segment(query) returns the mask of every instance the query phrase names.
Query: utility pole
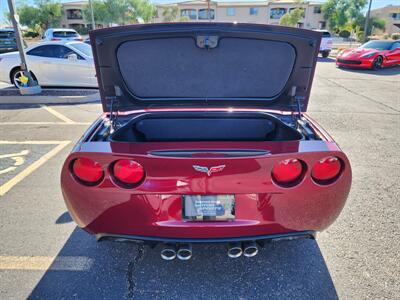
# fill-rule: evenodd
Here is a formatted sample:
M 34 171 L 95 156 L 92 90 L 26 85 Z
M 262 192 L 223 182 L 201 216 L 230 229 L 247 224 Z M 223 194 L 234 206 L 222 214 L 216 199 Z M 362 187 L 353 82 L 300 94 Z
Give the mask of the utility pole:
M 89 4 L 91 12 L 91 16 L 92 30 L 96 29 L 95 24 L 94 16 L 93 5 L 92 0 L 89 0 Z
M 369 3 L 368 11 L 367 11 L 364 27 L 364 31 L 363 42 L 366 42 L 367 37 L 367 33 L 369 24 L 370 14 L 372 2 L 372 0 L 370 0 Z
M 16 14 L 14 0 L 8 0 L 8 4 L 10 13 L 10 17 L 13 25 L 15 37 L 18 49 L 20 55 L 21 63 L 20 67 L 23 75 L 28 78 L 27 86 L 20 86 L 19 89 L 21 94 L 24 95 L 37 94 L 41 92 L 41 89 L 37 82 L 33 79 L 27 65 L 24 48 L 20 27 L 19 20 L 19 16 Z

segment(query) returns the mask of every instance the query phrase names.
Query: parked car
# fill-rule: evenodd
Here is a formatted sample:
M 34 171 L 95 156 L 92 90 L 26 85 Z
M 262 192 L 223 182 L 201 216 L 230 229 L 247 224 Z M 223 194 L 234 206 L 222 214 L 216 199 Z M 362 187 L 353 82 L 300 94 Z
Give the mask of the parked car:
M 32 75 L 42 86 L 62 86 L 97 87 L 97 81 L 95 75 L 95 71 L 91 46 L 82 42 L 43 42 L 30 47 L 26 49 L 27 64 L 32 73 Z M 20 86 L 20 78 L 22 73 L 20 67 L 20 57 L 18 52 L 12 52 L 0 55 L 0 81 L 9 82 L 18 87 Z
M 12 52 L 13 51 L 18 51 L 17 45 L 15 37 L 14 30 L 12 29 L 0 29 L 0 53 Z M 23 41 L 25 48 L 27 44 Z
M 354 49 L 349 49 L 343 50 L 338 53 L 336 60 L 336 65 L 339 67 L 345 67 L 369 69 L 377 70 L 381 68 L 392 66 L 400 64 L 400 40 L 393 41 L 387 40 L 372 40 Z
M 322 33 L 322 37 L 320 46 L 319 53 L 323 56 L 321 57 L 327 58 L 329 55 L 332 49 L 333 42 L 332 37 L 330 32 L 326 30 L 317 30 L 315 31 L 320 32 Z
M 316 64 L 320 33 L 295 28 L 254 24 L 194 23 L 143 24 L 102 29 L 90 32 L 104 113 L 87 131 L 67 158 L 62 169 L 61 185 L 65 201 L 71 215 L 80 227 L 102 239 L 127 240 L 156 244 L 162 243 L 161 257 L 169 261 L 177 257 L 182 260 L 191 259 L 191 243 L 227 243 L 229 257 L 255 256 L 262 241 L 314 237 L 315 232 L 326 229 L 338 216 L 344 205 L 351 186 L 350 161 L 326 131 L 306 114 Z
M 73 29 L 59 28 L 51 28 L 46 30 L 43 36 L 43 40 L 46 41 L 83 41 L 82 37 Z

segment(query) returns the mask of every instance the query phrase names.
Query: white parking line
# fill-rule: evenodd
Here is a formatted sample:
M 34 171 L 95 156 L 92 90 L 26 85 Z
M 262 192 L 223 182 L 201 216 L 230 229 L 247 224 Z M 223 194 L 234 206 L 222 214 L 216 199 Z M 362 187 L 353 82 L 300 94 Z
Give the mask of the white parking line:
M 4 195 L 13 187 L 18 183 L 37 169 L 54 156 L 70 143 L 70 141 L 61 141 L 57 142 L 51 141 L 24 141 L 20 142 L 4 141 L 0 141 L 0 144 L 36 144 L 34 145 L 43 144 L 56 144 L 57 146 L 45 154 L 37 160 L 28 166 L 19 173 L 4 184 L 0 186 L 0 196 Z
M 64 271 L 85 271 L 90 269 L 93 264 L 93 259 L 83 256 L 59 256 L 55 257 L 45 256 L 0 256 L 0 270 L 26 270 L 45 271 L 49 270 Z
M 86 125 L 84 126 L 93 124 L 89 122 L 75 122 L 71 123 L 61 122 L 0 122 L 0 126 L 3 125 Z
M 65 122 L 66 123 L 70 124 L 74 124 L 75 122 L 64 115 L 60 113 L 52 108 L 44 105 L 40 106 L 50 113 L 59 119 Z

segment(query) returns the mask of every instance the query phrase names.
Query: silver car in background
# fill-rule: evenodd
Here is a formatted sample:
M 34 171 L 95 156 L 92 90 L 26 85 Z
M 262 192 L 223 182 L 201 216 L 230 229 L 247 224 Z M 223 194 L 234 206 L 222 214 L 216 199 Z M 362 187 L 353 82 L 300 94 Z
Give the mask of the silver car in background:
M 82 37 L 73 29 L 63 28 L 48 28 L 43 35 L 43 40 L 46 41 L 83 41 Z

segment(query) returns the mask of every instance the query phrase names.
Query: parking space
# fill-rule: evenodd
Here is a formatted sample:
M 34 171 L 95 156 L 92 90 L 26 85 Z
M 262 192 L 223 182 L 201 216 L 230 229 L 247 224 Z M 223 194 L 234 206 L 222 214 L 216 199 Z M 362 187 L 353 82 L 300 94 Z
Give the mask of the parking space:
M 353 185 L 346 207 L 337 221 L 326 231 L 319 234 L 317 241 L 309 240 L 292 241 L 268 244 L 255 258 L 228 259 L 224 245 L 194 246 L 194 257 L 186 263 L 178 260 L 167 262 L 160 259 L 159 250 L 128 243 L 96 242 L 94 238 L 77 227 L 67 212 L 60 190 L 59 175 L 65 157 L 90 123 L 101 114 L 100 103 L 65 105 L 0 105 L 0 186 L 15 178 L 19 179 L 0 198 L 0 299 L 23 299 L 29 297 L 33 299 L 119 299 L 123 298 L 154 299 L 228 299 L 336 299 L 397 298 L 400 292 L 398 281 L 400 277 L 400 231 L 399 172 L 400 126 L 400 67 L 374 72 L 336 69 L 331 59 L 321 59 L 318 65 L 308 113 L 330 132 L 348 155 L 353 167 Z

